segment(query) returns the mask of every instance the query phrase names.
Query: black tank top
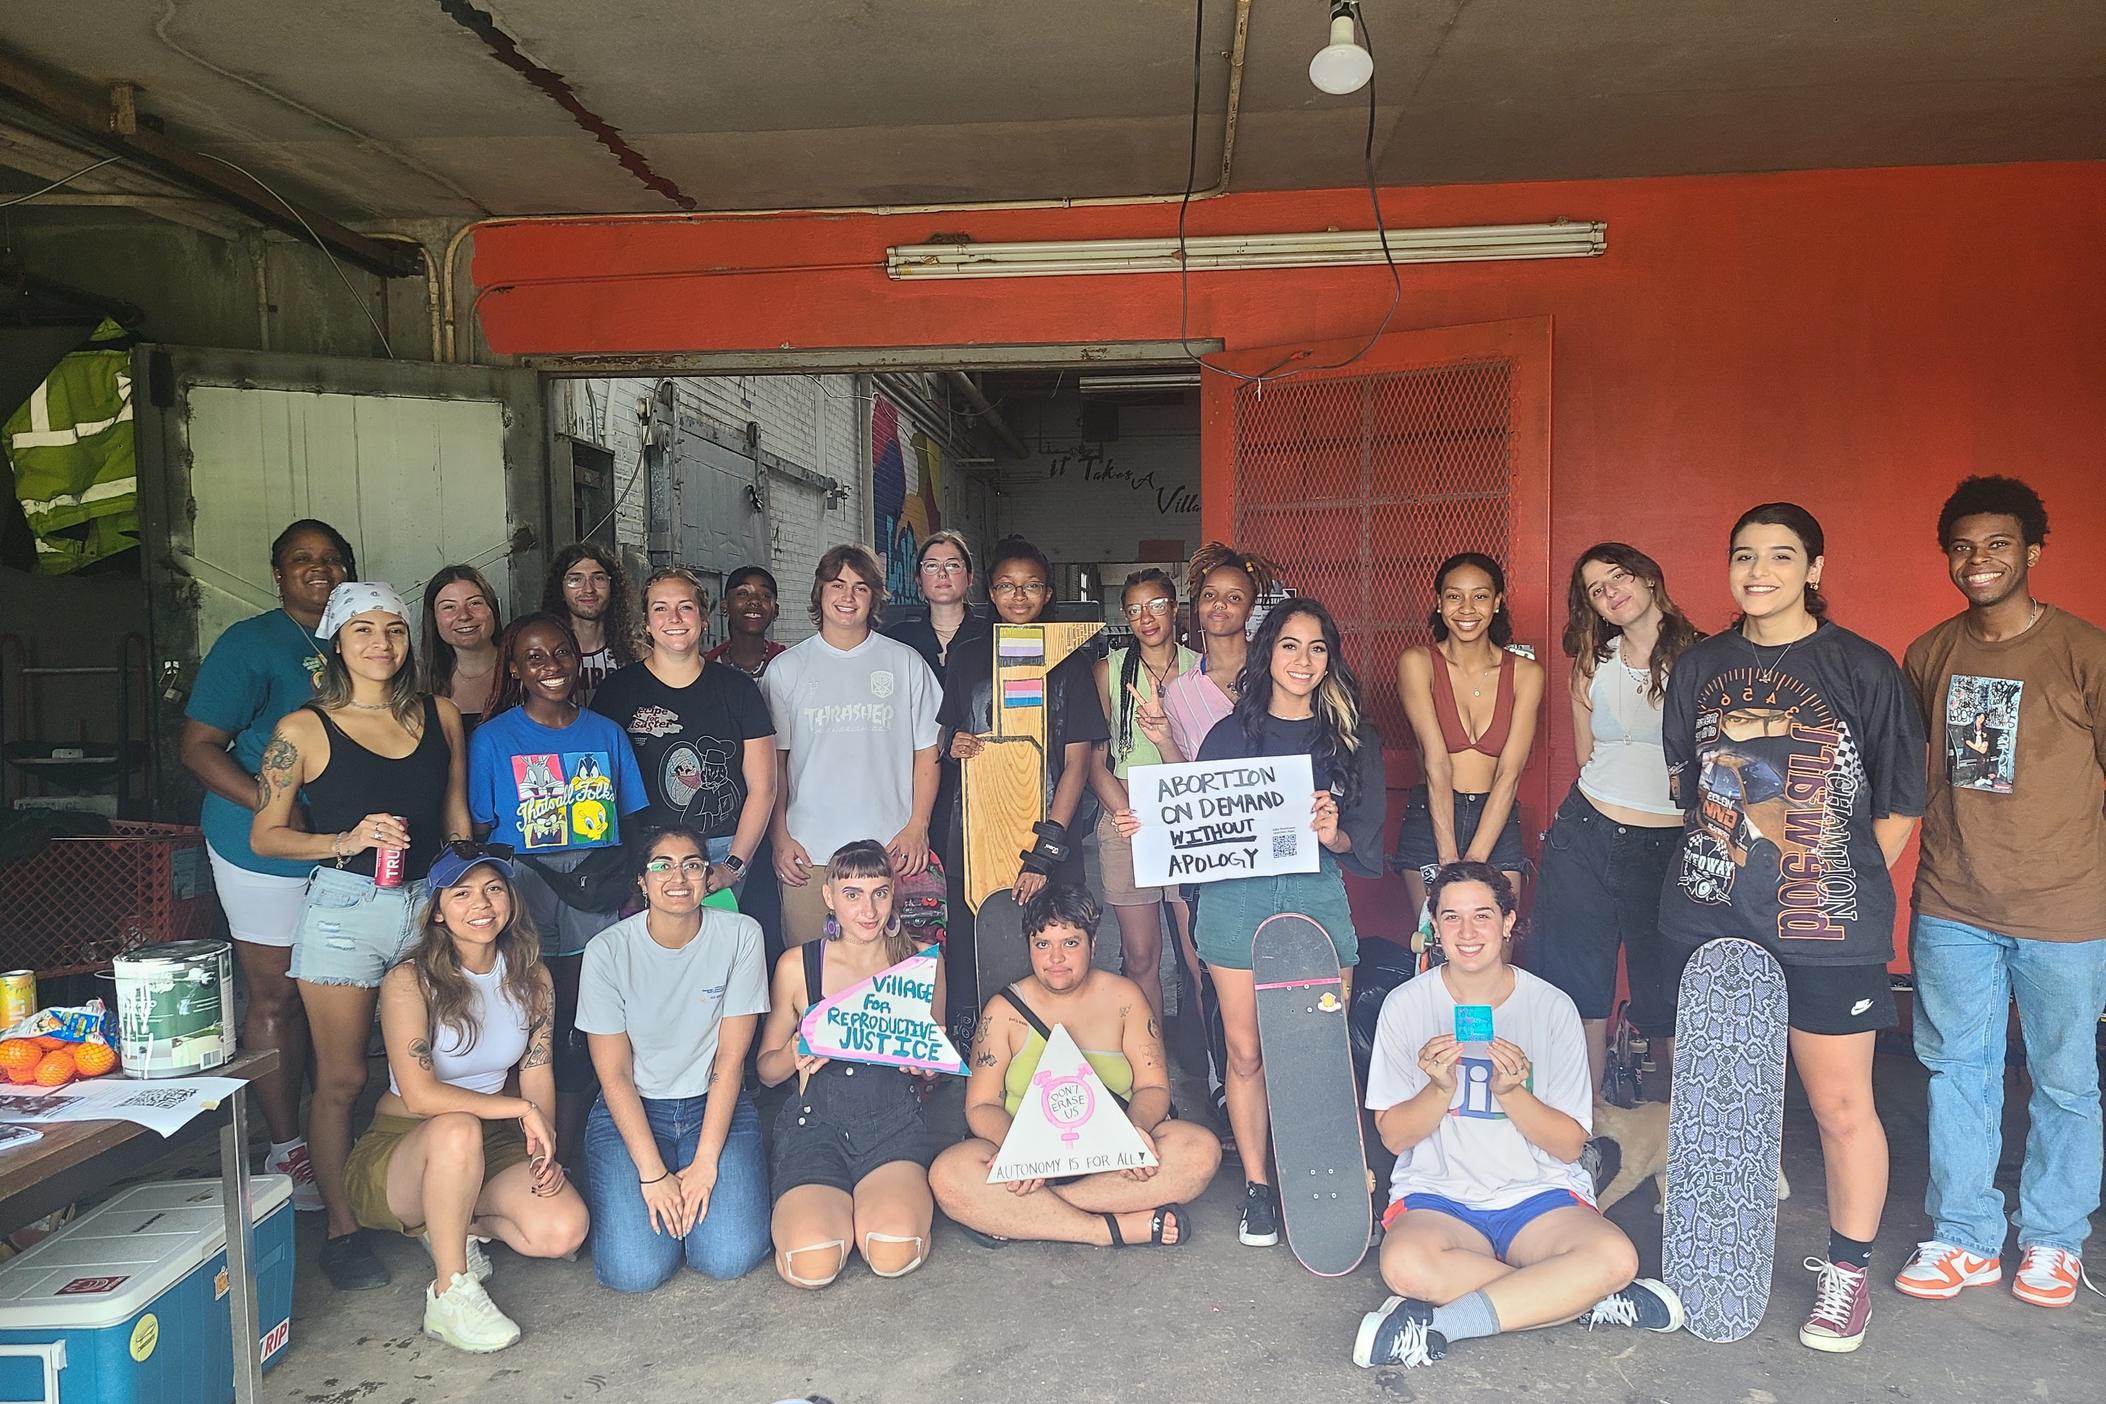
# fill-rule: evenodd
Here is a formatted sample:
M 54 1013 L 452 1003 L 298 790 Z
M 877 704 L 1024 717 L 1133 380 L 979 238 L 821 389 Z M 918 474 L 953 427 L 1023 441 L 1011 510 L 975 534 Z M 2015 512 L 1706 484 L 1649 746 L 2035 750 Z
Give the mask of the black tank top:
M 311 828 L 316 833 L 341 833 L 355 828 L 369 814 L 390 813 L 405 821 L 412 839 L 405 862 L 405 882 L 423 878 L 445 840 L 445 803 L 452 759 L 433 697 L 425 697 L 423 731 L 415 749 L 405 758 L 391 759 L 372 752 L 347 735 L 318 704 L 306 704 L 318 716 L 330 740 L 331 754 L 326 768 L 302 788 Z M 344 862 L 344 870 L 372 876 L 376 853 L 369 847 Z

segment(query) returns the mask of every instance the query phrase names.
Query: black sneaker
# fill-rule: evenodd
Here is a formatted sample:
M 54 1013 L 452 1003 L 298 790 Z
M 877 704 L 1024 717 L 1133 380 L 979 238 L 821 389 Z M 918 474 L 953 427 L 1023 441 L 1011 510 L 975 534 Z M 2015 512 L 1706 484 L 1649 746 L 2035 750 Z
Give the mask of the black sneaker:
M 1365 1314 L 1357 1334 L 1353 1352 L 1354 1362 L 1362 1368 L 1392 1364 L 1412 1369 L 1444 1359 L 1448 1343 L 1444 1336 L 1430 1327 L 1434 1308 L 1425 1301 L 1392 1295 L 1381 1309 Z
M 1578 1323 L 1592 1328 L 1599 1325 L 1617 1325 L 1665 1333 L 1680 1329 L 1685 1318 L 1680 1298 L 1662 1282 L 1654 1279 L 1639 1278 L 1623 1289 L 1604 1298 L 1585 1315 L 1578 1319 Z
M 319 1254 L 319 1265 L 332 1286 L 339 1291 L 371 1290 L 388 1286 L 392 1280 L 390 1272 L 373 1251 L 363 1229 L 341 1237 L 325 1238 Z
M 1246 1182 L 1246 1199 L 1239 1226 L 1239 1241 L 1246 1246 L 1275 1246 L 1279 1240 L 1277 1195 L 1272 1186 Z

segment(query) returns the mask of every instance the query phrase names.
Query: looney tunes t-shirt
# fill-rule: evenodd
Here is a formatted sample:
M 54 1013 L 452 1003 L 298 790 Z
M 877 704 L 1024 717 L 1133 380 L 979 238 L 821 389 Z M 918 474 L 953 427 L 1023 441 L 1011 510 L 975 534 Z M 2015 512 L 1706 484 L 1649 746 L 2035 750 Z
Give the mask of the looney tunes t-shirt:
M 1899 667 L 1883 649 L 1837 625 L 1825 623 L 1793 645 L 1757 647 L 1736 629 L 1702 640 L 1676 661 L 1664 703 L 1663 742 L 1671 783 L 1685 816 L 1682 848 L 1662 891 L 1662 933 L 1687 945 L 1729 935 L 1756 940 L 1788 963 L 1841 965 L 1882 963 L 1892 958 L 1895 890 L 1872 826 L 1877 817 L 1921 815 L 1925 788 L 1924 723 Z
M 491 827 L 489 837 L 524 855 L 609 847 L 622 842 L 620 817 L 645 807 L 646 795 L 627 734 L 606 717 L 584 710 L 565 728 L 548 728 L 534 721 L 521 705 L 486 718 L 469 739 L 468 801 L 472 820 Z

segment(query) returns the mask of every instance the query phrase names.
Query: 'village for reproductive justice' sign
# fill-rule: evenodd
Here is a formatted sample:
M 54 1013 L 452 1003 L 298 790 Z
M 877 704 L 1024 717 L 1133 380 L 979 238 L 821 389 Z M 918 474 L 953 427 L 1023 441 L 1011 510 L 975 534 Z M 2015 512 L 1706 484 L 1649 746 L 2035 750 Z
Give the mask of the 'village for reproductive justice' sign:
M 1211 882 L 1227 878 L 1317 872 L 1319 842 L 1310 824 L 1314 788 L 1311 762 L 1307 754 L 1133 767 L 1128 778 L 1130 804 L 1142 823 L 1132 841 L 1137 886 Z

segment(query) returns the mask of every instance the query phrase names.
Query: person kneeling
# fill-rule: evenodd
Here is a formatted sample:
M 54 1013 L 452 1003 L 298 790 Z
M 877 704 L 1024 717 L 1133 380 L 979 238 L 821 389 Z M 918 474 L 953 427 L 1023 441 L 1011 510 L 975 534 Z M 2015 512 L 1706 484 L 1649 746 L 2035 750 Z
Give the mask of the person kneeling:
M 1102 912 L 1095 900 L 1082 888 L 1053 884 L 1026 905 L 1022 926 L 1034 973 L 988 1000 L 971 1055 L 964 1116 L 975 1137 L 946 1149 L 930 1169 L 931 1186 L 943 1211 L 985 1245 L 1023 1239 L 1118 1246 L 1142 1242 L 1171 1245 L 1185 1241 L 1191 1230 L 1186 1205 L 1203 1191 L 1218 1167 L 1222 1152 L 1217 1137 L 1195 1124 L 1169 1119 L 1170 1091 L 1160 1029 L 1136 982 L 1091 966 L 1092 940 Z M 988 1173 L 1027 1095 L 1054 1023 L 1064 1026 L 1160 1164 L 1051 1181 L 1036 1179 L 989 1185 Z
M 348 1156 L 344 1179 L 354 1215 L 364 1227 L 420 1236 L 433 1260 L 436 1277 L 425 1293 L 424 1332 L 466 1352 L 499 1351 L 520 1339 L 520 1327 L 491 1302 L 482 1285 L 493 1269 L 479 1242 L 496 1236 L 522 1256 L 552 1258 L 573 1254 L 588 1233 L 587 1208 L 556 1159 L 548 1110 L 555 1094 L 551 1055 L 553 988 L 532 923 L 517 900 L 509 849 L 457 840 L 441 852 L 428 873 L 430 899 L 417 945 L 381 981 L 379 1007 L 389 1066 L 389 1091 L 380 1098 L 373 1122 Z M 520 1096 L 504 1090 L 516 1066 Z
M 575 1021 L 586 1036 L 601 1090 L 587 1117 L 584 1134 L 595 1275 L 603 1287 L 626 1292 L 651 1291 L 668 1280 L 682 1264 L 716 1281 L 739 1278 L 769 1256 L 769 1202 L 759 1112 L 742 1089 L 743 1063 L 768 1002 L 762 927 L 750 916 L 703 906 L 710 866 L 706 839 L 694 830 L 674 826 L 647 837 L 639 880 L 647 909 L 600 932 L 585 949 Z
M 832 853 L 821 890 L 828 912 L 822 939 L 789 948 L 778 961 L 756 1071 L 768 1087 L 796 1079 L 796 1087 L 780 1106 L 774 1129 L 771 1178 L 776 1199 L 771 1225 L 778 1275 L 792 1286 L 814 1290 L 831 1284 L 858 1249 L 875 1275 L 897 1279 L 926 1261 L 934 1210 L 927 1174 L 936 1144 L 926 1122 L 919 1084 L 936 1075 L 889 1066 L 833 1060 L 799 1051 L 799 1025 L 810 1006 L 868 979 L 914 954 L 914 939 L 903 931 L 894 903 L 892 862 L 884 843 L 857 839 Z M 940 1025 L 944 1015 L 944 975 L 938 962 L 930 1017 Z
M 1429 905 L 1447 963 L 1391 992 L 1381 1011 L 1365 1097 L 1385 1146 L 1398 1154 L 1380 1258 L 1383 1280 L 1397 1295 L 1363 1318 L 1354 1347 L 1356 1364 L 1420 1366 L 1441 1359 L 1457 1340 L 1568 1322 L 1673 1331 L 1683 1323 L 1681 1303 L 1662 1282 L 1637 1278 L 1637 1253 L 1628 1238 L 1594 1208 L 1592 1180 L 1578 1162 L 1592 1120 L 1589 1067 L 1581 1022 L 1571 999 L 1554 986 L 1508 963 L 1506 951 L 1515 923 L 1514 892 L 1503 874 L 1486 863 L 1465 861 L 1444 866 L 1429 885 Z M 1458 1043 L 1458 1006 L 1489 1006 L 1495 1035 L 1485 1042 Z

